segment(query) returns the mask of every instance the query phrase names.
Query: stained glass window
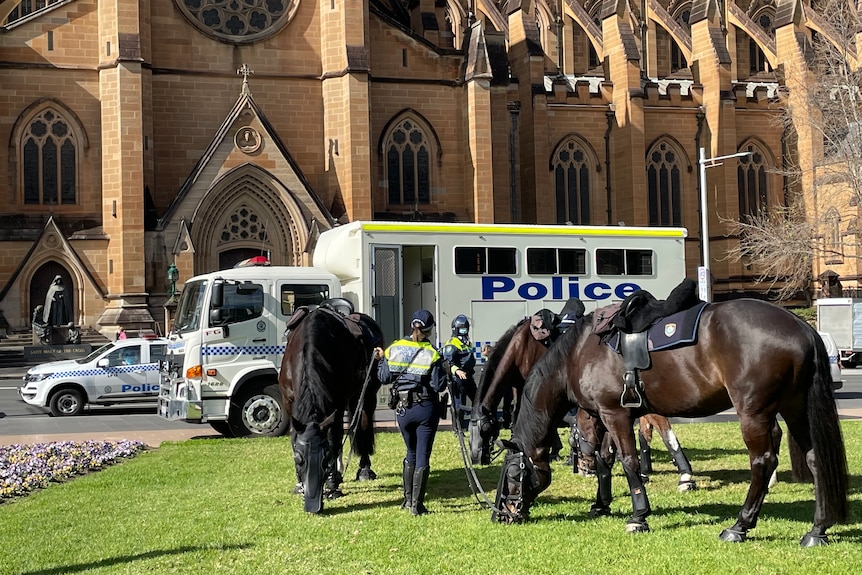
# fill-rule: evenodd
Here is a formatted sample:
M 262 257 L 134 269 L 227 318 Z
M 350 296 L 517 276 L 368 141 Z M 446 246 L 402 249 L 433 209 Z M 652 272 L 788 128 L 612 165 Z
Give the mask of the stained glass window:
M 654 146 L 647 158 L 648 204 L 649 225 L 656 226 L 682 226 L 681 207 L 681 172 L 676 153 L 672 146 L 665 141 Z
M 389 204 L 402 205 L 430 204 L 431 154 L 430 145 L 423 129 L 412 120 L 406 119 L 397 124 L 390 133 L 385 146 L 386 161 L 385 165 Z
M 587 155 L 579 144 L 574 140 L 569 140 L 559 147 L 553 161 L 555 181 L 556 217 L 557 223 L 590 224 L 590 167 L 587 161 Z
M 23 135 L 22 156 L 23 194 L 24 204 L 59 204 L 70 205 L 76 203 L 77 189 L 77 163 L 78 159 L 77 146 L 74 135 L 67 121 L 53 109 L 48 108 L 42 111 L 30 121 Z

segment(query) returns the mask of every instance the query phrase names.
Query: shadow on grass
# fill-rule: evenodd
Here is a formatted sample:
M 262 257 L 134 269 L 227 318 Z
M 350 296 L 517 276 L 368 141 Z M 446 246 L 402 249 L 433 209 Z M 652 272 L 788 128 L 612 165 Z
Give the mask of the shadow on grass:
M 83 563 L 33 571 L 22 572 L 21 575 L 55 575 L 84 572 L 94 569 L 132 563 L 136 561 L 151 559 L 164 556 L 179 555 L 191 552 L 206 551 L 214 548 L 209 546 L 186 546 L 175 549 L 155 550 L 142 553 L 105 559 L 88 563 Z M 219 546 L 218 549 L 229 550 L 239 550 L 251 548 L 253 544 L 244 544 L 240 545 L 229 545 Z

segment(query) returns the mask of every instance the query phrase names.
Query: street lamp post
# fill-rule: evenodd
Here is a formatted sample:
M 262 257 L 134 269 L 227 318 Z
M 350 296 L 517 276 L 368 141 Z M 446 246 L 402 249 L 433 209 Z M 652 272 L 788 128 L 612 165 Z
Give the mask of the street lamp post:
M 179 278 L 179 272 L 177 268 L 173 262 L 169 266 L 167 273 L 168 279 L 170 283 L 169 294 L 169 301 L 174 302 L 176 301 L 176 284 Z
M 702 146 L 699 150 L 698 166 L 699 164 L 701 232 L 702 265 L 698 269 L 698 282 L 700 299 L 707 302 L 711 301 L 711 283 L 710 264 L 707 199 L 706 180 L 706 168 L 718 166 L 717 162 L 727 159 L 751 155 L 751 152 L 741 152 L 733 154 L 709 158 L 705 158 L 705 150 Z M 705 164 L 710 161 L 710 165 Z

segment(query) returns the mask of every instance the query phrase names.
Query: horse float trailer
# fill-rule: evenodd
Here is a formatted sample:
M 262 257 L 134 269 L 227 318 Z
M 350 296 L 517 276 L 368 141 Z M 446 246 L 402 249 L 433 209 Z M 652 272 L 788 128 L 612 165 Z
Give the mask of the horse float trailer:
M 587 311 L 619 301 L 641 288 L 662 300 L 685 278 L 685 228 L 359 221 L 321 232 L 313 249 L 313 268 L 269 266 L 232 269 L 196 276 L 184 285 L 170 333 L 168 355 L 160 391 L 159 414 L 166 418 L 208 424 L 225 435 L 278 435 L 286 430 L 276 378 L 285 346 L 284 327 L 295 308 L 338 296 L 350 300 L 356 311 L 368 314 L 382 327 L 387 344 L 407 333 L 412 312 L 423 307 L 433 313 L 437 322 L 436 337 L 445 342 L 451 322 L 460 313 L 468 316 L 478 365 L 485 363 L 481 351 L 521 319 L 544 308 L 558 313 L 570 297 L 582 299 Z M 389 393 L 381 391 L 377 405 L 385 407 Z
M 831 335 L 838 347 L 840 360 L 844 367 L 855 368 L 862 360 L 862 298 L 821 298 L 816 300 L 817 322 L 817 330 Z

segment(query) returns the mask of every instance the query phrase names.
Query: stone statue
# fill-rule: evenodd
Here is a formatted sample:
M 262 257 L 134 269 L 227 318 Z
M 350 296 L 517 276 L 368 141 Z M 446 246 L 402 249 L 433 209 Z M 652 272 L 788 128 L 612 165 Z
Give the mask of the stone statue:
M 46 295 L 43 311 L 43 323 L 50 326 L 69 326 L 73 324 L 73 315 L 71 305 L 71 301 L 67 295 L 61 275 L 57 275 L 52 282 Z
M 31 321 L 33 331 L 40 344 L 51 344 L 51 326 L 44 323 L 43 317 L 44 315 L 44 306 L 40 304 L 35 307 L 33 313 Z

